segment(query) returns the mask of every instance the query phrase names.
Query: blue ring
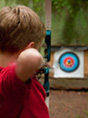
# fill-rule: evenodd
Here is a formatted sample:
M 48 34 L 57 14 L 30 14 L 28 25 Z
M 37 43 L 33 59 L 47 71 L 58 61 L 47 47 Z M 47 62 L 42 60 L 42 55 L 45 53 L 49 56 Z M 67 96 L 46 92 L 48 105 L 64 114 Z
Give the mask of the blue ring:
M 78 57 L 75 53 L 71 52 L 65 52 L 67 53 L 63 53 L 60 57 L 59 60 L 59 64 L 61 69 L 66 72 L 72 72 L 76 70 L 79 66 L 79 64 L 80 62 Z M 63 64 L 65 63 L 63 63 L 65 58 L 66 58 L 69 57 L 73 58 L 74 62 L 74 65 L 71 67 L 65 67 L 67 66 Z

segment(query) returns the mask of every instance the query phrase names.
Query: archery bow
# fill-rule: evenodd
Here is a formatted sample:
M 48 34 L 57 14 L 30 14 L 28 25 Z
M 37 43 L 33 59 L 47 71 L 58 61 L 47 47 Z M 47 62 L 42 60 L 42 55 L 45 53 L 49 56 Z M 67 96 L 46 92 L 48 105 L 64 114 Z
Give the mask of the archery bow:
M 46 33 L 45 42 L 47 46 L 47 48 L 45 50 L 45 57 L 47 62 L 51 61 L 50 60 L 51 44 L 51 0 L 45 0 L 45 12 L 46 10 L 45 14 L 46 24 L 45 22 L 46 28 Z M 47 106 L 49 107 L 49 69 L 47 66 L 45 69 L 45 74 L 44 79 L 45 77 L 44 86 L 46 93 L 47 96 L 46 101 Z
M 46 62 L 49 62 L 50 60 L 51 44 L 51 0 L 45 0 L 45 8 L 46 14 L 45 12 L 46 20 L 45 18 L 46 22 L 45 24 L 46 26 L 46 34 L 45 41 L 46 45 L 45 52 L 45 56 L 44 56 L 46 60 Z M 42 78 L 41 77 L 41 74 L 44 73 L 44 88 L 46 92 L 46 97 L 47 95 L 46 99 L 46 103 L 49 109 L 49 67 L 45 66 L 43 66 L 45 67 L 41 69 L 35 74 L 38 75 L 38 79 Z

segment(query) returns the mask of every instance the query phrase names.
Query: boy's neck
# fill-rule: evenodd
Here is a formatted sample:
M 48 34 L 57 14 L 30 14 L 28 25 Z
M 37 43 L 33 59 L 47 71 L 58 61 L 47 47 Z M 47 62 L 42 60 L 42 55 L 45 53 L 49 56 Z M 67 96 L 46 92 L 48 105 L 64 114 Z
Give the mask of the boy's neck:
M 18 53 L 13 55 L 14 54 L 10 55 L 12 54 L 4 54 L 0 52 L 0 65 L 1 67 L 5 67 L 12 63 L 16 61 L 18 56 Z

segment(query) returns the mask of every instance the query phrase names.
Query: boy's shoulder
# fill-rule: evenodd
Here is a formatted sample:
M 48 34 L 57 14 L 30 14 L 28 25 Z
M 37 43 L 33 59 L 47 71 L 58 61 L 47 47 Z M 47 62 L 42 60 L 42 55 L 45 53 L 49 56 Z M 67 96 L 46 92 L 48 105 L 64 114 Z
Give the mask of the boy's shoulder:
M 25 88 L 26 87 L 24 82 L 20 80 L 16 74 L 15 70 L 16 66 L 16 64 L 14 63 L 10 64 L 9 66 L 5 67 L 0 67 L 0 85 L 4 85 L 1 87 L 5 89 L 8 88 L 10 88 L 6 90 L 10 90 L 8 92 L 12 90 L 13 89 L 14 90 L 15 89 L 19 89 L 19 86 L 21 88 Z

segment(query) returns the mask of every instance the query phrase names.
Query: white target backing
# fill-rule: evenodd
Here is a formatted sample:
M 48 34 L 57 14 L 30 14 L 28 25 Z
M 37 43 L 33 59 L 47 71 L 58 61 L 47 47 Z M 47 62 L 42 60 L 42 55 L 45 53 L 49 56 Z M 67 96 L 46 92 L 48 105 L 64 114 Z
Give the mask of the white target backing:
M 61 78 L 67 78 L 65 77 L 72 78 L 83 78 L 84 76 L 84 55 L 83 51 L 77 51 L 66 48 L 62 49 L 61 49 L 56 52 L 55 51 L 54 58 L 54 64 L 53 62 L 54 70 L 54 77 L 56 78 L 60 77 Z

